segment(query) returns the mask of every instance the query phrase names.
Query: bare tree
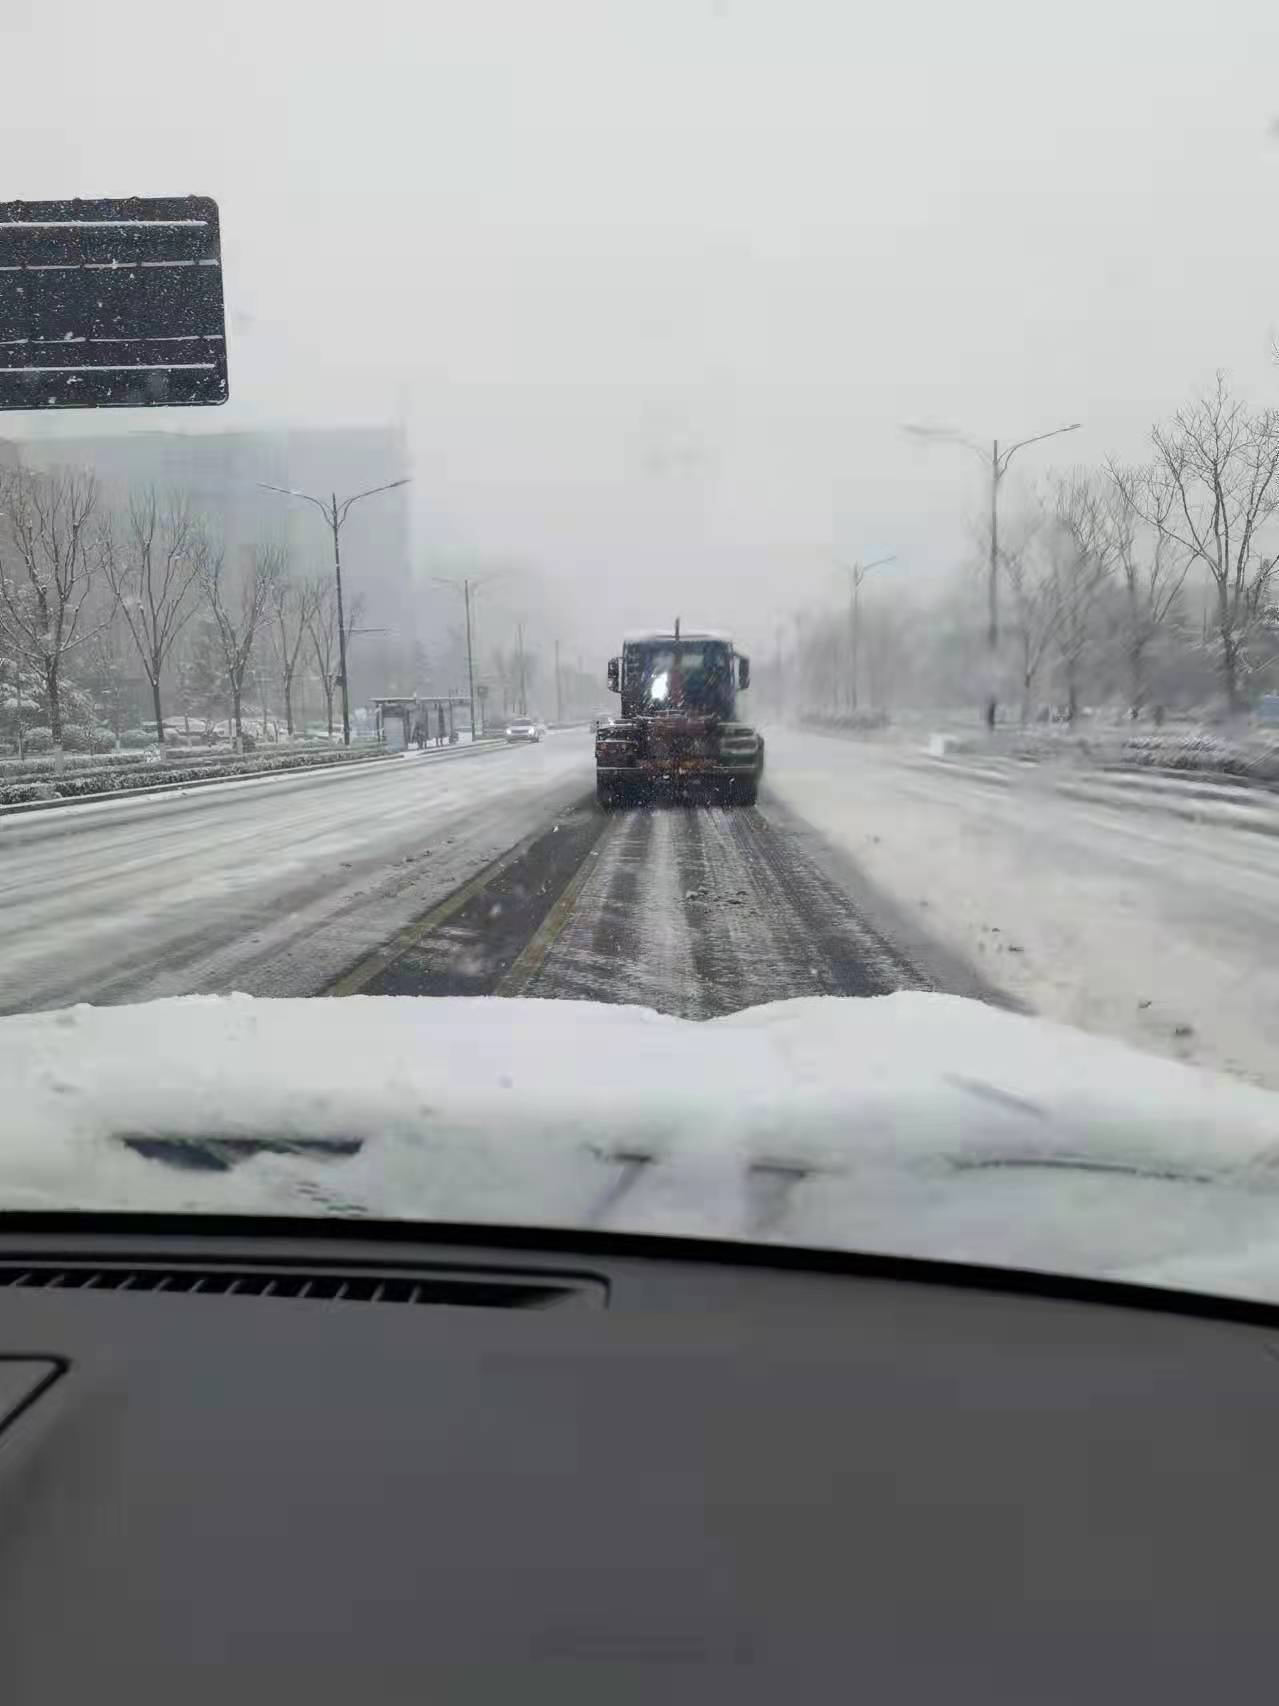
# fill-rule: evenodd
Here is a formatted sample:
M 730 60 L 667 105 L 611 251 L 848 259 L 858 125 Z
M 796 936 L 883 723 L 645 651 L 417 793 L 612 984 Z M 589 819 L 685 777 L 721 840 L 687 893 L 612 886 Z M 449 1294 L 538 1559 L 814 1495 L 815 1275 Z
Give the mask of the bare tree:
M 1010 594 L 1012 625 L 1016 642 L 1020 691 L 1020 719 L 1023 726 L 1031 719 L 1036 680 L 1057 635 L 1062 610 L 1053 581 L 1051 560 L 1043 550 L 1039 536 L 1043 515 L 1021 517 L 1015 530 L 1006 526 L 1000 548 L 1000 563 Z
M 520 701 L 520 715 L 527 717 L 530 702 L 537 704 L 540 683 L 542 678 L 542 657 L 523 646 L 522 627 L 520 637 L 521 642 L 517 660 Z
M 1172 539 L 1168 526 L 1179 488 L 1157 467 L 1123 467 L 1112 462 L 1108 468 L 1114 489 L 1109 511 L 1113 551 L 1124 590 L 1126 613 L 1125 653 L 1129 678 L 1130 714 L 1138 717 L 1148 698 L 1148 651 L 1162 629 L 1176 618 L 1181 591 L 1194 557 Z
M 841 691 L 847 687 L 851 706 L 851 673 L 847 659 L 847 628 L 845 620 L 824 611 L 815 614 L 797 633 L 797 655 L 800 668 L 800 685 L 805 709 L 811 712 L 834 713 L 839 709 Z
M 1239 680 L 1248 633 L 1266 613 L 1275 561 L 1262 555 L 1260 535 L 1279 507 L 1279 412 L 1273 409 L 1254 411 L 1232 395 L 1225 375 L 1218 373 L 1214 389 L 1177 412 L 1169 425 L 1152 429 L 1156 467 L 1172 489 L 1172 500 L 1162 521 L 1147 494 L 1139 513 L 1193 560 L 1204 564 L 1214 591 L 1221 681 L 1230 710 L 1242 710 L 1245 697 Z
M 1065 680 L 1069 719 L 1073 724 L 1078 712 L 1080 676 L 1084 660 L 1096 637 L 1095 615 L 1098 598 L 1110 575 L 1114 560 L 1114 540 L 1111 522 L 1111 492 L 1105 480 L 1090 470 L 1079 470 L 1053 483 L 1049 505 L 1052 528 L 1047 542 L 1052 563 L 1050 585 L 1057 615 L 1054 637 Z
M 223 546 L 201 540 L 197 549 L 200 582 L 215 624 L 230 691 L 232 716 L 237 744 L 242 743 L 242 701 L 244 682 L 253 653 L 255 639 L 270 597 L 273 583 L 282 571 L 284 556 L 282 548 L 272 545 L 257 547 L 247 556 L 238 575 L 227 576 Z
M 173 658 L 177 695 L 183 716 L 185 732 L 190 735 L 192 715 L 202 720 L 204 735 L 209 735 L 210 725 L 230 709 L 222 646 L 216 622 L 206 606 L 201 606 L 184 632 Z
M 498 646 L 493 649 L 490 668 L 501 689 L 502 699 L 502 713 L 505 717 L 510 714 L 512 697 L 512 683 L 514 676 L 514 661 L 512 655 Z
M 97 612 L 97 619 L 93 620 L 77 668 L 78 684 L 92 695 L 117 739 L 128 725 L 131 713 L 136 721 L 137 681 L 130 674 L 130 661 L 133 648 L 113 594 L 106 612 Z
M 865 640 L 866 709 L 886 711 L 902 696 L 902 687 L 909 681 L 911 652 L 915 626 L 914 606 L 899 593 L 891 604 L 886 598 L 871 605 L 862 619 Z
M 271 582 L 269 598 L 272 644 L 280 668 L 285 710 L 286 729 L 291 736 L 294 732 L 293 709 L 293 685 L 304 642 L 308 635 L 317 591 L 315 581 L 301 581 L 281 575 Z
M 334 732 L 334 696 L 339 683 L 341 649 L 338 643 L 337 608 L 334 582 L 325 574 L 312 577 L 307 583 L 308 609 L 307 626 L 325 699 L 328 732 L 331 738 Z M 346 647 L 349 663 L 350 645 L 353 631 L 362 618 L 365 602 L 362 594 L 356 596 L 346 608 Z
M 41 473 L 21 468 L 9 472 L 0 484 L 0 508 L 5 522 L 0 552 L 0 609 L 8 642 L 18 657 L 30 663 L 40 675 L 50 708 L 50 727 L 55 755 L 61 759 L 63 734 L 61 695 L 63 665 L 68 653 L 87 637 L 91 625 L 84 620 L 98 565 L 91 526 L 98 499 L 97 483 L 91 474 L 63 468 Z
M 195 607 L 201 557 L 197 548 L 199 528 L 184 497 L 173 495 L 161 501 L 153 487 L 131 495 L 119 538 L 109 518 L 100 532 L 104 571 L 142 663 L 151 691 L 158 740 L 164 741 L 161 677 L 175 642 Z

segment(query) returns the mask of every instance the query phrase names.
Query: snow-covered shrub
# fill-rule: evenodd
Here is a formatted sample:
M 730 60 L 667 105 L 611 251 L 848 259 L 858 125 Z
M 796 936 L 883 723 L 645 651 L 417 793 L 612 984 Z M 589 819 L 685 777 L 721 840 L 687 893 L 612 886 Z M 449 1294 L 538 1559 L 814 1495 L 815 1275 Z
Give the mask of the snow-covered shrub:
M 58 788 L 49 782 L 0 783 L 0 805 L 8 805 L 53 799 L 58 797 Z
M 114 750 L 116 742 L 114 734 L 108 729 L 79 723 L 63 725 L 63 746 L 66 753 L 99 753 Z
M 888 726 L 891 720 L 888 712 L 881 708 L 859 708 L 855 710 L 829 711 L 818 711 L 806 713 L 801 720 L 805 725 L 845 732 L 866 732 L 879 730 Z
M 55 797 L 72 798 L 112 791 L 116 788 L 121 779 L 121 773 L 110 771 L 92 771 L 86 773 L 67 775 L 61 778 L 55 783 L 45 784 L 54 790 Z
M 95 765 L 91 759 L 70 760 L 67 772 L 54 776 L 52 760 L 37 760 L 36 773 L 47 780 L 31 780 L 31 767 L 10 763 L 0 764 L 0 807 L 38 799 L 75 798 L 102 792 L 120 792 L 151 789 L 159 783 L 190 783 L 213 780 L 226 776 L 257 775 L 279 770 L 304 769 L 381 757 L 381 750 L 374 745 L 354 753 L 342 749 L 210 760 L 193 750 L 185 761 L 167 763 L 160 772 L 150 760 L 157 756 L 152 748 L 145 753 L 112 755 L 112 759 Z
M 1134 735 L 1123 742 L 1122 758 L 1125 763 L 1175 770 L 1218 773 L 1269 782 L 1279 782 L 1279 738 L 1233 741 L 1203 729 L 1165 733 Z

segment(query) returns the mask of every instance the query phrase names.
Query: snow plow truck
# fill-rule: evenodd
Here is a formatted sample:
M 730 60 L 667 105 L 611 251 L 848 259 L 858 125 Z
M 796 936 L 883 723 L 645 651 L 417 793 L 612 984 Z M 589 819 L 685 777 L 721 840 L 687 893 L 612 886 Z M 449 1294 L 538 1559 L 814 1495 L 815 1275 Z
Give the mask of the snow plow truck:
M 642 803 L 660 792 L 697 788 L 727 804 L 754 805 L 764 764 L 764 740 L 757 730 L 736 720 L 736 694 L 750 685 L 750 659 L 736 652 L 729 636 L 711 632 L 681 632 L 678 619 L 672 631 L 626 636 L 620 656 L 608 660 L 607 685 L 621 696 L 621 717 L 596 733 L 597 797 L 606 808 Z

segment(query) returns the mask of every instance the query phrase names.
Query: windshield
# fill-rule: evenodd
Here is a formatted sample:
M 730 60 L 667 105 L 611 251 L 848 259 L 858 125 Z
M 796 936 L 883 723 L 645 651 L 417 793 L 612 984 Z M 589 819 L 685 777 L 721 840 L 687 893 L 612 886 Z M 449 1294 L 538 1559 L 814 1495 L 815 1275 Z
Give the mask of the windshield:
M 196 16 L 157 0 L 15 4 L 0 19 L 9 201 L 0 214 L 0 1209 L 153 1208 L 581 1226 L 930 1256 L 1279 1298 L 1279 249 L 1275 7 L 1239 0 L 1211 18 L 1188 0 L 1087 1 L 1048 17 L 1007 0 L 870 9 L 828 0 L 374 1 L 331 31 L 278 0 L 223 0 Z
M 717 642 L 662 642 L 651 644 L 628 644 L 625 649 L 625 689 L 643 705 L 653 708 L 712 707 L 720 701 L 731 686 L 731 662 L 729 648 Z

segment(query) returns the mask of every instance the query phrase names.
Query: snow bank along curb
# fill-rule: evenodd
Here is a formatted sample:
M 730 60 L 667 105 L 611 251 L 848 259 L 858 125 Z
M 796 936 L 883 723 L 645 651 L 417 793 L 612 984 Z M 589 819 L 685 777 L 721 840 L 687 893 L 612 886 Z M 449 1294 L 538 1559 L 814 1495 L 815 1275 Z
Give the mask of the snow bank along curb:
M 1059 769 L 1051 762 L 1041 767 L 1037 761 L 994 752 L 984 758 L 979 752 L 950 747 L 947 737 L 940 736 L 923 749 L 901 749 L 906 761 L 1007 790 L 1031 784 L 1046 786 L 1063 797 L 1130 809 L 1154 809 L 1189 821 L 1279 837 L 1279 796 L 1270 784 L 1210 772 L 1147 766 L 1065 764 Z
M 1176 773 L 1160 772 L 1157 778 L 1149 772 L 1110 770 L 1079 779 L 1054 778 L 1054 789 L 1063 796 L 1104 804 L 1162 811 L 1191 822 L 1279 837 L 1279 799 L 1259 793 L 1250 797 L 1245 790 L 1214 789 L 1202 784 L 1196 786 L 1188 775 L 1183 782 L 1173 778 Z
M 996 763 L 980 764 L 974 756 L 953 757 L 931 750 L 915 755 L 934 768 L 1005 789 L 1038 783 L 1071 800 L 1090 800 L 1095 804 L 1168 813 L 1197 824 L 1209 824 L 1220 829 L 1247 829 L 1261 836 L 1279 836 L 1279 798 L 1262 785 L 1249 786 L 1170 769 L 1131 769 L 1118 765 L 1043 771 L 1021 759 L 1002 759 L 1016 768 L 996 768 Z
M 1190 734 L 1134 733 L 1094 728 L 1072 735 L 1000 728 L 992 735 L 967 726 L 960 728 L 942 723 L 926 736 L 925 747 L 933 757 L 1019 765 L 1029 769 L 1041 766 L 1089 772 L 1116 772 L 1190 784 L 1207 782 L 1279 796 L 1279 738 L 1255 736 L 1230 742 L 1206 731 Z M 856 727 L 831 719 L 799 716 L 793 725 L 804 731 L 880 747 L 917 747 L 928 722 L 876 723 L 869 719 Z
M 337 757 L 324 763 L 273 764 L 259 768 L 248 767 L 223 774 L 188 780 L 162 781 L 83 794 L 0 805 L 0 817 L 88 804 L 119 803 L 147 799 L 157 794 L 217 787 L 241 781 L 262 781 L 268 779 L 294 779 L 307 774 L 327 774 L 399 761 L 409 755 L 375 750 L 351 757 Z M 494 737 L 431 755 L 431 762 L 459 759 L 505 748 L 505 739 Z

